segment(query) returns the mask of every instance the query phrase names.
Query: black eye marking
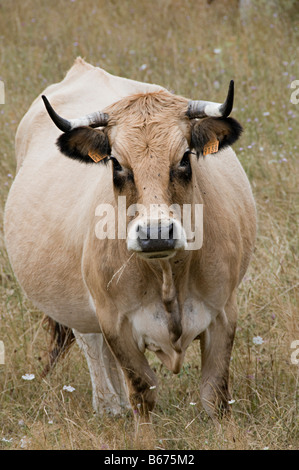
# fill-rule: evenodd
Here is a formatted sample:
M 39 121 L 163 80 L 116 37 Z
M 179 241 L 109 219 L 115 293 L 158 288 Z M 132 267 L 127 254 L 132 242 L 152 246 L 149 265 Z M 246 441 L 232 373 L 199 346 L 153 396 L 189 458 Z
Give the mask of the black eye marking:
M 180 162 L 179 166 L 180 168 L 184 168 L 190 166 L 190 153 L 191 153 L 189 149 L 184 153 L 183 157 Z
M 174 181 L 174 179 L 178 179 L 182 182 L 186 184 L 191 180 L 192 175 L 192 171 L 190 159 L 190 153 L 194 153 L 187 149 L 184 154 L 178 166 L 171 169 L 170 172 L 170 182 Z
M 110 158 L 111 162 L 112 160 L 113 168 L 113 183 L 116 188 L 120 191 L 122 191 L 127 181 L 128 182 L 134 183 L 134 176 L 132 171 L 126 168 L 122 167 L 118 161 L 115 157 L 111 155 Z

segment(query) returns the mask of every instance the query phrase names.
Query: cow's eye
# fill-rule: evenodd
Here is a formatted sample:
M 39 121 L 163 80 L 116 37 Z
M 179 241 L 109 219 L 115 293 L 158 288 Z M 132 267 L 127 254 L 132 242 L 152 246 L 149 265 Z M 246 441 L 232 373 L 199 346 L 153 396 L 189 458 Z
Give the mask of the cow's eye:
M 184 153 L 183 157 L 180 162 L 179 167 L 181 168 L 190 167 L 190 153 L 191 153 L 189 149 Z
M 132 170 L 122 166 L 115 157 L 111 156 L 110 157 L 111 161 L 112 159 L 113 167 L 113 182 L 115 187 L 120 191 L 122 191 L 127 183 L 134 183 L 134 178 Z
M 191 166 L 190 157 L 191 152 L 188 148 L 184 154 L 180 162 L 174 167 L 170 169 L 170 180 L 172 183 L 175 179 L 179 179 L 182 183 L 189 183 L 191 179 L 192 175 L 192 170 Z

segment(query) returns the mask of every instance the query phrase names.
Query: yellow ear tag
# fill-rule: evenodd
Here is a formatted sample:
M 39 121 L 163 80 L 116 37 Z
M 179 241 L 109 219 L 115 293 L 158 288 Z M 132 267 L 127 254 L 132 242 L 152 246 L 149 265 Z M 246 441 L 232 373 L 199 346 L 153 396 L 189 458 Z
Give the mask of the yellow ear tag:
M 90 152 L 88 152 L 89 157 L 95 162 L 97 163 L 104 159 L 105 157 L 106 159 L 106 155 L 102 156 L 99 154 L 95 152 L 94 153 Z
M 209 154 L 212 154 L 217 152 L 219 147 L 219 141 L 217 140 L 213 141 L 211 141 L 206 144 L 203 149 L 203 156 L 205 156 Z

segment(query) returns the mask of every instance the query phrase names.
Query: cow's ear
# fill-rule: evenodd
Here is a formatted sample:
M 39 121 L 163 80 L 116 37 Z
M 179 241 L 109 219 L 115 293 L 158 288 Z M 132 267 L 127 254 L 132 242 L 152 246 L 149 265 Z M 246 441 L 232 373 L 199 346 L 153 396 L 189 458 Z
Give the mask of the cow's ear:
M 231 145 L 239 138 L 243 130 L 239 122 L 232 118 L 217 118 L 209 117 L 193 123 L 191 131 L 191 147 L 196 151 L 197 155 L 210 153 L 214 153 L 221 149 Z M 211 147 L 212 151 L 208 151 Z
M 110 155 L 111 151 L 109 140 L 105 131 L 97 129 L 93 129 L 90 127 L 80 127 L 64 133 L 57 139 L 57 146 L 63 154 L 75 160 L 86 163 L 90 163 L 107 162 L 107 157 Z

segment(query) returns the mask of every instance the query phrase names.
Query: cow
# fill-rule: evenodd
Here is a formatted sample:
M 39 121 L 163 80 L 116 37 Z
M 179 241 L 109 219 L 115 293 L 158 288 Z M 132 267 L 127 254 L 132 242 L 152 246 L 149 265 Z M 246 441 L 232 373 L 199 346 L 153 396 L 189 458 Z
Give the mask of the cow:
M 240 136 L 243 127 L 230 115 L 233 107 L 234 84 L 231 80 L 226 100 L 222 104 L 203 100 L 193 100 L 171 93 L 162 87 L 114 76 L 78 58 L 63 80 L 48 87 L 33 103 L 19 125 L 16 137 L 17 174 L 9 193 L 5 209 L 5 240 L 10 261 L 17 279 L 27 296 L 55 325 L 73 333 L 87 360 L 91 378 L 94 408 L 97 412 L 118 414 L 130 407 L 140 423 L 148 423 L 157 398 L 158 382 L 145 353 L 146 349 L 153 351 L 166 368 L 176 374 L 181 370 L 186 350 L 193 340 L 199 340 L 201 348 L 200 398 L 204 408 L 214 420 L 229 411 L 229 367 L 237 319 L 237 289 L 247 269 L 255 245 L 256 229 L 256 208 L 249 181 L 231 146 Z M 190 249 L 189 233 L 178 213 L 185 206 L 191 208 L 192 233 L 200 232 L 202 242 L 194 249 Z M 117 235 L 99 235 L 99 225 L 104 217 L 107 227 L 113 219 Z M 195 207 L 202 207 L 202 224 L 195 223 Z M 122 218 L 116 217 L 120 202 L 124 209 Z M 151 207 L 160 209 L 151 215 Z

